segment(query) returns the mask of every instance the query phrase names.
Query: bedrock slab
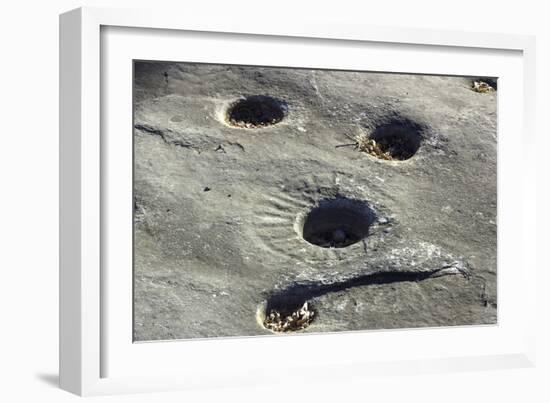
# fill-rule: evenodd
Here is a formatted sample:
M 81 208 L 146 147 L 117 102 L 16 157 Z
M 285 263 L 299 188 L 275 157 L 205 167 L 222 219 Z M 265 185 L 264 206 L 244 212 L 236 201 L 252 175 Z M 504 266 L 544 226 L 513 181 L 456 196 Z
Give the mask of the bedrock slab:
M 307 301 L 315 312 L 314 321 L 301 332 L 446 326 L 496 323 L 497 92 L 478 93 L 472 90 L 472 78 L 203 65 L 184 63 L 135 62 L 134 149 L 134 336 L 136 341 L 274 334 L 261 325 L 267 309 L 290 310 Z M 419 144 L 400 143 L 414 154 L 406 160 L 387 160 L 357 149 L 356 140 L 382 133 L 378 145 L 397 127 L 405 127 Z M 249 96 L 269 97 L 283 114 L 279 116 L 270 107 L 241 109 L 231 121 L 227 109 Z M 246 115 L 259 126 L 239 122 Z

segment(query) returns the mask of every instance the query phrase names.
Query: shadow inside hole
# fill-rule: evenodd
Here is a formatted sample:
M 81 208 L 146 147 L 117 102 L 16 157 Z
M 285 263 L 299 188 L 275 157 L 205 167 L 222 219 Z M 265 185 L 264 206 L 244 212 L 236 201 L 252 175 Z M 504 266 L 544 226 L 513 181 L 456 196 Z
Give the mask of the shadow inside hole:
M 302 233 L 303 239 L 312 244 L 325 248 L 343 248 L 356 243 L 368 236 L 369 227 L 373 222 L 375 218 L 375 214 L 366 202 L 341 196 L 320 201 L 319 205 L 311 210 L 305 217 L 303 221 Z
M 287 110 L 287 106 L 286 102 L 279 99 L 268 96 L 260 95 L 256 95 L 240 99 L 230 106 L 227 112 L 227 119 L 230 124 L 234 126 L 246 128 L 262 127 L 278 123 L 284 119 Z
M 382 153 L 387 153 L 394 160 L 406 160 L 414 156 L 420 147 L 423 138 L 422 133 L 422 126 L 407 119 L 401 119 L 388 122 L 379 126 L 373 131 L 369 137 L 372 140 L 374 140 Z

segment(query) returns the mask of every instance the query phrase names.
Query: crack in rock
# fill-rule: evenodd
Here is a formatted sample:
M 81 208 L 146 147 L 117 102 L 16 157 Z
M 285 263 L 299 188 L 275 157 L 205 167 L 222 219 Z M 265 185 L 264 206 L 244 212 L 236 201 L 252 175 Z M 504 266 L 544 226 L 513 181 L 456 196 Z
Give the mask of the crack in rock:
M 162 130 L 148 125 L 139 124 L 135 124 L 134 127 L 137 130 L 156 136 L 160 137 L 166 144 L 170 144 L 179 147 L 192 149 L 198 152 L 200 152 L 198 148 L 192 144 L 183 141 L 178 139 L 173 138 L 174 136 L 171 131 L 166 129 Z
M 237 142 L 235 142 L 227 141 L 227 144 L 231 146 L 237 147 L 238 148 L 243 152 L 245 152 L 245 148 L 244 147 L 241 143 Z

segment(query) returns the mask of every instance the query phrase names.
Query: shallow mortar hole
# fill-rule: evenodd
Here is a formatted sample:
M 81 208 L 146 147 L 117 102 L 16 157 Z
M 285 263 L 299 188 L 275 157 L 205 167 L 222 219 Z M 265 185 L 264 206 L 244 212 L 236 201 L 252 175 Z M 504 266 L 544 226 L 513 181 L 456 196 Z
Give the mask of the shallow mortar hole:
M 374 213 L 366 203 L 362 201 L 343 197 L 337 197 L 335 198 L 322 200 L 317 207 L 313 208 L 311 211 L 301 218 L 301 234 L 304 240 L 311 244 L 326 248 L 344 248 L 356 243 L 367 237 L 370 226 L 374 220 Z
M 381 159 L 391 161 L 401 161 L 409 159 L 415 155 L 420 147 L 422 140 L 421 127 L 416 123 L 406 120 L 396 120 L 379 126 L 368 136 L 363 134 L 357 137 L 357 146 L 359 150 L 367 153 Z
M 282 121 L 285 116 L 288 107 L 284 101 L 269 96 L 259 95 L 254 95 L 238 100 L 229 107 L 226 114 L 227 121 L 230 125 L 241 128 L 260 128 L 276 124 Z
M 475 79 L 472 82 L 472 90 L 476 92 L 483 93 L 493 92 L 497 90 L 497 78 L 494 78 L 483 77 Z

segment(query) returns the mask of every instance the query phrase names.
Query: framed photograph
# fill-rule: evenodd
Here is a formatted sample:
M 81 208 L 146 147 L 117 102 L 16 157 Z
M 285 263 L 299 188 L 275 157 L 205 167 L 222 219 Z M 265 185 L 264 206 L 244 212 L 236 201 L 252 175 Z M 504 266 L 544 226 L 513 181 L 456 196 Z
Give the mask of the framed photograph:
M 82 395 L 215 387 L 304 380 L 330 381 L 382 373 L 401 374 L 530 366 L 534 363 L 534 276 L 534 222 L 527 217 L 535 202 L 533 151 L 534 38 L 528 36 L 385 28 L 305 20 L 284 22 L 209 20 L 160 12 L 87 8 L 68 12 L 60 17 L 60 212 L 60 382 L 63 389 Z

